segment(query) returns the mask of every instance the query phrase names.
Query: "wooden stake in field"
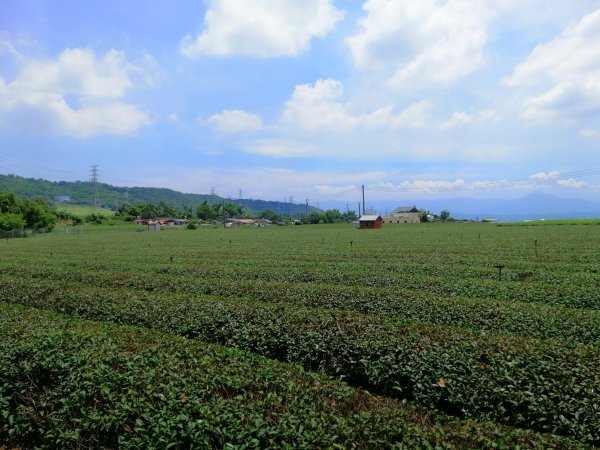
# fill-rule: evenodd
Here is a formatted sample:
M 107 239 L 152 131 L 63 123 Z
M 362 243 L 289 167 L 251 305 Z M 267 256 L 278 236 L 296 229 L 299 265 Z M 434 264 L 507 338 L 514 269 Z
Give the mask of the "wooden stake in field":
M 498 278 L 499 282 L 501 279 L 501 273 L 502 269 L 506 266 L 503 264 L 497 264 L 493 267 L 497 267 L 495 268 L 499 269 L 499 273 Z

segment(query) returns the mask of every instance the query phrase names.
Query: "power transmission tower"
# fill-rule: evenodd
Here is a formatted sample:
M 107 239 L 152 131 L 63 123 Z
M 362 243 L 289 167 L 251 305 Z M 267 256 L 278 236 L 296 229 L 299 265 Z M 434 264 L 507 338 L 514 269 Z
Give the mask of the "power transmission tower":
M 244 214 L 244 204 L 242 200 L 243 197 L 242 192 L 242 188 L 239 189 L 239 194 L 238 198 L 240 205 L 240 214 L 243 218 Z
M 98 192 L 99 170 L 99 166 L 97 165 L 92 165 L 90 169 L 90 181 L 93 185 L 94 197 L 94 212 L 96 212 L 96 210 L 99 206 Z
M 216 191 L 215 187 L 211 187 L 210 190 L 210 195 L 212 204 L 213 203 L 215 203 L 216 199 Z

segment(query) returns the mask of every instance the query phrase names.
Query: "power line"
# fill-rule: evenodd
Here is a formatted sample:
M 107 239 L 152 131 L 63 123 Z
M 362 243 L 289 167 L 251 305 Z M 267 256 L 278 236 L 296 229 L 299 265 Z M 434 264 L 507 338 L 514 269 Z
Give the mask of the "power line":
M 337 192 L 313 198 L 313 201 L 317 200 L 321 200 L 333 198 L 341 196 L 355 192 L 359 192 L 360 188 L 357 186 L 353 186 L 345 188 Z
M 4 167 L 3 171 L 15 170 L 22 171 L 42 171 L 50 173 L 59 173 L 71 175 L 80 174 L 80 172 L 76 171 L 70 171 L 54 167 L 31 164 L 29 162 L 10 156 L 4 152 L 0 152 L 0 160 Z

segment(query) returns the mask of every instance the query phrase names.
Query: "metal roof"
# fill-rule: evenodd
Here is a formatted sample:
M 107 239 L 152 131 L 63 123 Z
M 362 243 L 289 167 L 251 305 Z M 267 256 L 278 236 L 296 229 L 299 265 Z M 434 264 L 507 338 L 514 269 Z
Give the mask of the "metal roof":
M 405 213 L 414 212 L 418 212 L 420 213 L 425 211 L 421 209 L 416 207 L 417 206 L 409 206 L 407 207 L 399 207 L 394 210 L 394 213 Z
M 379 218 L 382 218 L 378 215 L 362 215 L 359 219 L 359 221 L 375 221 Z

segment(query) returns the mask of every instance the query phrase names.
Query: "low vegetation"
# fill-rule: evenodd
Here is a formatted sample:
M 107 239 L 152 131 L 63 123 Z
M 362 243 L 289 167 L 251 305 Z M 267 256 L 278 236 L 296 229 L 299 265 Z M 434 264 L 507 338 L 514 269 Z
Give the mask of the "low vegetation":
M 71 320 L 67 317 L 0 303 L 0 332 L 4 338 L 0 342 L 0 441 L 13 447 L 71 448 L 274 448 L 438 448 L 495 446 L 574 449 L 583 447 L 580 443 L 561 437 L 449 418 L 352 389 L 340 383 L 248 353 L 218 347 L 137 328 Z
M 47 232 L 52 230 L 56 222 L 56 217 L 49 209 L 48 205 L 43 200 L 30 200 L 16 197 L 13 193 L 0 192 L 0 236 L 7 232 L 12 232 L 14 237 L 16 231 L 19 236 L 23 234 L 26 229 L 37 231 Z
M 1 243 L 0 280 L 1 317 L 12 317 L 3 332 L 13 340 L 1 350 L 10 356 L 10 346 L 30 344 L 32 368 L 44 350 L 68 358 L 69 371 L 52 374 L 56 384 L 72 372 L 100 381 L 94 370 L 109 353 L 99 342 L 123 342 L 129 363 L 107 365 L 103 377 L 120 379 L 123 366 L 150 387 L 154 385 L 143 373 L 156 373 L 173 345 L 220 352 L 282 371 L 281 379 L 318 381 L 365 399 L 361 408 L 333 417 L 303 381 L 296 388 L 307 396 L 301 405 L 284 396 L 273 417 L 266 412 L 268 391 L 250 388 L 261 370 L 242 365 L 236 379 L 245 387 L 226 399 L 238 426 L 218 425 L 221 434 L 206 447 L 253 442 L 255 447 L 331 447 L 330 436 L 339 436 L 339 446 L 373 448 L 403 444 L 407 449 L 437 444 L 448 447 L 570 448 L 600 445 L 600 285 L 595 248 L 600 244 L 599 226 L 521 227 L 434 223 L 359 230 L 350 225 L 253 229 L 206 228 L 148 233 L 106 228 L 76 235 L 60 233 Z M 219 418 L 218 405 L 202 399 L 167 406 L 150 394 L 128 408 L 129 416 L 92 387 L 93 394 L 73 394 L 73 409 L 57 415 L 55 427 L 75 432 L 69 441 L 101 446 L 104 438 L 90 432 L 93 422 L 100 420 L 99 430 L 118 430 L 119 445 L 157 445 L 169 433 L 204 419 L 202 411 Z M 51 388 L 24 395 L 0 393 L 12 415 L 25 421 L 29 396 L 38 405 Z M 203 373 L 195 366 L 172 362 L 169 367 L 185 367 L 180 377 L 169 372 L 178 388 L 169 398 L 197 390 L 192 380 Z M 57 431 L 28 433 L 26 425 L 11 428 L 12 446 L 30 442 L 53 444 Z M 70 329 L 74 340 L 44 337 L 43 330 Z M 66 381 L 57 398 L 69 397 L 77 388 Z M 261 438 L 248 429 L 255 420 L 266 430 Z M 35 379 L 26 365 L 19 368 L 21 380 Z M 226 372 L 234 365 L 230 356 L 217 364 Z M 159 381 L 149 391 L 172 392 Z M 249 397 L 263 405 L 247 411 Z M 173 444 L 201 442 L 197 436 Z M 235 352 L 205 343 L 239 348 Z M 168 432 L 155 434 L 163 421 Z M 66 416 L 81 419 L 66 426 Z M 134 431 L 138 415 L 143 417 L 138 431 Z M 299 423 L 293 435 L 286 426 Z M 0 375 L 0 386 L 12 384 Z M 202 431 L 209 437 L 215 425 Z M 304 419 L 318 417 L 310 426 Z M 383 397 L 368 396 L 364 389 Z

